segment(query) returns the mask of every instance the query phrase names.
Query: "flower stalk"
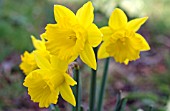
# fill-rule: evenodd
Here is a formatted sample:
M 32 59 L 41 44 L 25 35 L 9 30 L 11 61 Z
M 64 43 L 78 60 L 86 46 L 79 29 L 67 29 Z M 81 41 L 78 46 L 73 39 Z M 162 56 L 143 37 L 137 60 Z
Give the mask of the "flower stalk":
M 103 98 L 106 84 L 106 81 L 108 73 L 109 62 L 109 58 L 107 58 L 105 64 L 105 66 L 102 79 L 100 90 L 99 95 L 98 99 L 99 98 L 97 106 L 99 106 L 97 108 L 99 109 L 96 111 L 101 111 L 102 109 Z
M 95 106 L 96 92 L 96 80 L 97 74 L 97 70 L 92 69 L 91 81 L 90 94 L 90 100 L 89 105 L 90 111 L 94 111 L 95 110 Z M 94 49 L 95 56 L 97 56 L 97 53 L 98 48 L 97 47 L 95 48 Z M 96 64 L 97 62 L 97 57 L 96 58 Z
M 77 83 L 77 84 L 73 89 L 74 95 L 75 93 L 76 105 L 77 103 L 76 107 L 73 107 L 73 111 L 80 111 L 81 97 L 81 82 L 80 84 L 81 80 L 80 82 L 79 68 L 78 64 L 74 64 L 74 69 L 75 67 L 74 72 L 74 79 Z
M 50 111 L 60 111 L 59 107 L 57 105 L 51 104 L 49 108 Z

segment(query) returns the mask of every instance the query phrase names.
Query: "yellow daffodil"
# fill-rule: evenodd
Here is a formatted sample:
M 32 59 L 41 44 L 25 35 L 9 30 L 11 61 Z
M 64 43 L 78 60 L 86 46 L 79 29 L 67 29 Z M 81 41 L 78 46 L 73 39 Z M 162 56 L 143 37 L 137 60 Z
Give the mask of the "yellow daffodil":
M 76 105 L 76 102 L 70 86 L 74 86 L 76 83 L 71 77 L 71 76 L 66 73 L 67 67 L 68 67 L 68 63 L 59 59 L 57 58 L 59 57 L 52 56 L 51 55 L 50 60 L 42 56 L 35 52 L 35 59 L 39 69 L 33 71 L 27 76 L 26 77 L 24 81 L 24 86 L 28 87 L 28 93 L 31 97 L 31 100 L 39 103 L 39 107 L 49 107 L 49 106 L 51 103 L 56 104 L 58 100 L 58 97 L 59 93 L 60 93 L 64 100 L 65 100 L 74 106 Z
M 94 52 L 92 47 L 96 47 L 97 46 L 101 43 L 102 39 L 102 34 L 96 25 L 93 23 L 94 17 L 93 11 L 94 9 L 91 2 L 89 1 L 80 8 L 75 15 L 72 11 L 65 7 L 60 5 L 55 5 L 54 8 L 54 13 L 55 19 L 57 23 L 55 24 L 48 24 L 45 29 L 46 29 L 45 35 L 47 40 L 46 46 L 49 51 L 51 55 L 56 55 L 63 60 L 67 60 L 71 59 L 72 61 L 78 57 L 79 55 L 81 59 L 81 60 L 89 66 L 94 69 L 96 69 L 96 61 Z
M 142 35 L 136 33 L 139 28 L 140 28 L 142 24 L 144 24 L 148 17 L 139 18 L 132 20 L 128 22 L 125 13 L 120 9 L 116 8 L 112 13 L 112 14 L 109 20 L 108 26 L 103 27 L 100 29 L 103 34 L 103 41 L 104 41 L 99 49 L 98 54 L 98 58 L 100 59 L 110 57 L 108 56 L 114 57 L 115 61 L 118 62 L 128 64 L 129 61 L 131 61 L 135 60 L 139 58 L 140 51 L 145 51 L 150 50 L 150 48 L 148 44 Z
M 25 51 L 23 55 L 21 55 L 21 61 L 22 61 L 20 65 L 21 71 L 22 69 L 25 74 L 26 75 L 27 75 L 32 71 L 38 68 L 34 58 L 34 56 L 33 52 L 29 53 L 30 52 Z M 45 41 L 41 36 L 41 40 L 36 39 L 34 36 L 31 36 L 33 45 L 35 47 L 35 51 L 43 56 L 47 58 L 49 58 L 49 53 L 46 49 L 45 45 Z

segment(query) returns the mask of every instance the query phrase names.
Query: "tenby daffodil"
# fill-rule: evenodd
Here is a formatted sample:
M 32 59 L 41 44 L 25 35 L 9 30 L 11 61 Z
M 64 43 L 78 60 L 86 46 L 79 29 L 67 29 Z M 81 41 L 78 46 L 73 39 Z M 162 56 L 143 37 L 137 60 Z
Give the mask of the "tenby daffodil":
M 21 61 L 22 61 L 20 65 L 20 69 L 23 70 L 24 74 L 27 75 L 32 71 L 38 68 L 36 63 L 35 60 L 33 52 L 29 53 L 28 51 L 25 51 L 23 55 L 21 55 Z M 33 45 L 35 48 L 34 52 L 35 51 L 43 56 L 46 56 L 44 57 L 49 58 L 49 52 L 46 50 L 45 41 L 43 37 L 41 37 L 41 40 L 36 39 L 34 36 L 31 36 Z
M 48 24 L 46 27 L 45 37 L 47 40 L 46 46 L 48 51 L 53 55 L 57 55 L 60 59 L 65 60 L 75 60 L 79 55 L 81 59 L 81 60 L 89 66 L 94 69 L 97 67 L 96 62 L 95 53 L 94 55 L 93 47 L 96 47 L 101 43 L 102 39 L 102 34 L 98 28 L 93 22 L 94 18 L 94 14 L 93 13 L 94 9 L 92 4 L 90 1 L 85 4 L 78 10 L 76 14 L 75 15 L 72 11 L 65 7 L 61 5 L 55 5 L 54 8 L 54 13 L 56 24 Z
M 68 67 L 68 63 L 59 59 L 55 56 L 50 56 L 50 59 L 47 59 L 47 58 L 40 55 L 38 54 L 40 53 L 35 52 L 34 54 L 37 65 L 39 69 L 37 69 L 33 71 L 27 76 L 26 77 L 23 84 L 24 86 L 28 87 L 28 93 L 31 97 L 31 100 L 39 103 L 39 107 L 49 107 L 50 104 L 56 104 L 58 100 L 58 95 L 61 94 L 62 98 L 74 106 L 76 105 L 76 102 L 70 86 L 73 86 L 78 83 L 75 82 L 70 75 L 66 73 L 67 67 Z
M 109 57 L 113 57 L 117 63 L 118 62 L 128 64 L 129 61 L 132 61 L 137 59 L 140 58 L 140 51 L 145 51 L 150 50 L 150 48 L 143 36 L 137 33 L 138 29 L 140 28 L 142 24 L 144 24 L 148 17 L 139 18 L 132 20 L 128 22 L 127 17 L 123 11 L 121 9 L 117 8 L 113 11 L 108 23 L 108 26 L 103 27 L 100 29 L 103 34 L 103 42 L 100 47 L 98 53 L 98 58 L 100 59 Z

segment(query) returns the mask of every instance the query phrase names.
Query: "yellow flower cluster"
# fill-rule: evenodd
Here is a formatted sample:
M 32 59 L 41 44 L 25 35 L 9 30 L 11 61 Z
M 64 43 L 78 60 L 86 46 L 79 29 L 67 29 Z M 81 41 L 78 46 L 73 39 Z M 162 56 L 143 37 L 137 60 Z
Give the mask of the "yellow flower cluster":
M 68 64 L 73 61 L 79 56 L 82 61 L 90 67 L 96 70 L 97 66 L 95 55 L 92 47 L 96 47 L 104 40 L 98 52 L 98 59 L 106 58 L 110 56 L 114 58 L 117 62 L 128 64 L 129 61 L 135 60 L 139 58 L 140 51 L 145 51 L 150 49 L 149 45 L 141 35 L 136 32 L 140 27 L 147 19 L 147 17 L 137 19 L 127 22 L 127 17 L 121 9 L 115 9 L 112 14 L 109 20 L 109 26 L 105 26 L 100 29 L 93 23 L 94 17 L 93 13 L 94 9 L 92 4 L 90 1 L 85 4 L 74 14 L 72 11 L 65 7 L 60 5 L 54 5 L 54 13 L 56 24 L 48 24 L 45 29 L 47 30 L 41 36 L 41 40 L 37 40 L 32 35 L 32 40 L 35 50 L 30 53 L 26 51 L 21 57 L 22 62 L 19 67 L 22 69 L 26 76 L 23 85 L 28 87 L 28 93 L 31 97 L 31 101 L 38 102 L 40 107 L 49 107 L 50 103 L 56 104 L 58 100 L 58 96 L 60 93 L 64 100 L 65 100 L 74 106 L 76 105 L 76 102 L 74 96 L 70 87 L 76 85 L 76 83 L 68 73 L 67 75 Z
M 65 61 L 60 59 L 56 56 L 51 55 L 46 49 L 44 37 L 41 37 L 42 40 L 38 40 L 33 37 L 32 35 L 32 41 L 35 48 L 34 52 L 29 53 L 26 51 L 22 57 L 21 55 L 22 62 L 20 65 L 20 67 L 27 76 L 26 77 L 23 84 L 24 86 L 28 87 L 28 93 L 31 97 L 31 99 L 35 102 L 39 102 L 39 106 L 42 107 L 48 107 L 51 103 L 55 104 L 57 103 L 59 92 L 63 98 L 68 102 L 74 106 L 76 105 L 75 99 L 71 89 L 70 86 L 73 86 L 77 84 L 76 81 L 74 81 L 70 75 L 66 73 L 68 65 L 68 61 Z

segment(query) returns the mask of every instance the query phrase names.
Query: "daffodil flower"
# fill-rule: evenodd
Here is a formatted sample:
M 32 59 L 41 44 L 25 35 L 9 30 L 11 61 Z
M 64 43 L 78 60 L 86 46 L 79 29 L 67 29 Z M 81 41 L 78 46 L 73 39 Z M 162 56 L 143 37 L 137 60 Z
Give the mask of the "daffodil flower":
M 118 62 L 128 64 L 129 61 L 132 61 L 137 59 L 140 58 L 139 53 L 140 55 L 140 51 L 145 51 L 150 50 L 150 48 L 148 44 L 142 35 L 138 34 L 137 31 L 141 26 L 143 24 L 144 24 L 148 17 L 139 18 L 132 20 L 128 22 L 125 13 L 120 9 L 116 8 L 112 13 L 112 14 L 109 20 L 108 26 L 103 27 L 100 29 L 103 34 L 103 42 L 98 52 L 98 58 L 100 59 L 110 57 L 108 56 L 114 57 L 115 61 Z
M 49 49 L 50 54 L 55 55 L 56 55 L 63 60 L 75 60 L 79 55 L 81 59 L 81 60 L 89 66 L 94 69 L 97 67 L 96 62 L 95 55 L 92 47 L 96 47 L 101 43 L 102 39 L 102 34 L 96 25 L 93 23 L 94 17 L 93 11 L 94 9 L 91 2 L 89 1 L 80 8 L 75 15 L 72 11 L 65 7 L 60 5 L 55 5 L 54 8 L 54 13 L 56 24 L 48 24 L 45 29 L 46 29 L 45 35 L 46 35 L 47 42 L 46 45 L 48 51 Z
M 70 86 L 74 86 L 76 83 L 77 85 L 76 81 L 73 80 L 71 76 L 66 73 L 67 67 L 68 67 L 68 63 L 59 59 L 57 58 L 59 57 L 52 56 L 51 55 L 50 60 L 42 56 L 35 52 L 34 55 L 35 55 L 35 59 L 39 69 L 33 71 L 27 76 L 26 77 L 23 84 L 24 86 L 28 87 L 28 93 L 31 97 L 31 100 L 39 103 L 39 107 L 49 107 L 50 104 L 56 104 L 58 100 L 58 95 L 61 94 L 62 98 L 74 106 L 76 105 L 76 102 Z
M 21 70 L 23 70 L 24 74 L 27 75 L 32 71 L 38 68 L 36 63 L 35 60 L 33 52 L 29 53 L 28 51 L 25 51 L 23 55 L 21 55 L 21 61 L 22 61 L 20 65 Z M 47 58 L 49 58 L 49 52 L 46 50 L 45 41 L 41 36 L 41 40 L 36 39 L 34 36 L 31 36 L 33 45 L 35 47 L 35 51 L 43 56 Z

